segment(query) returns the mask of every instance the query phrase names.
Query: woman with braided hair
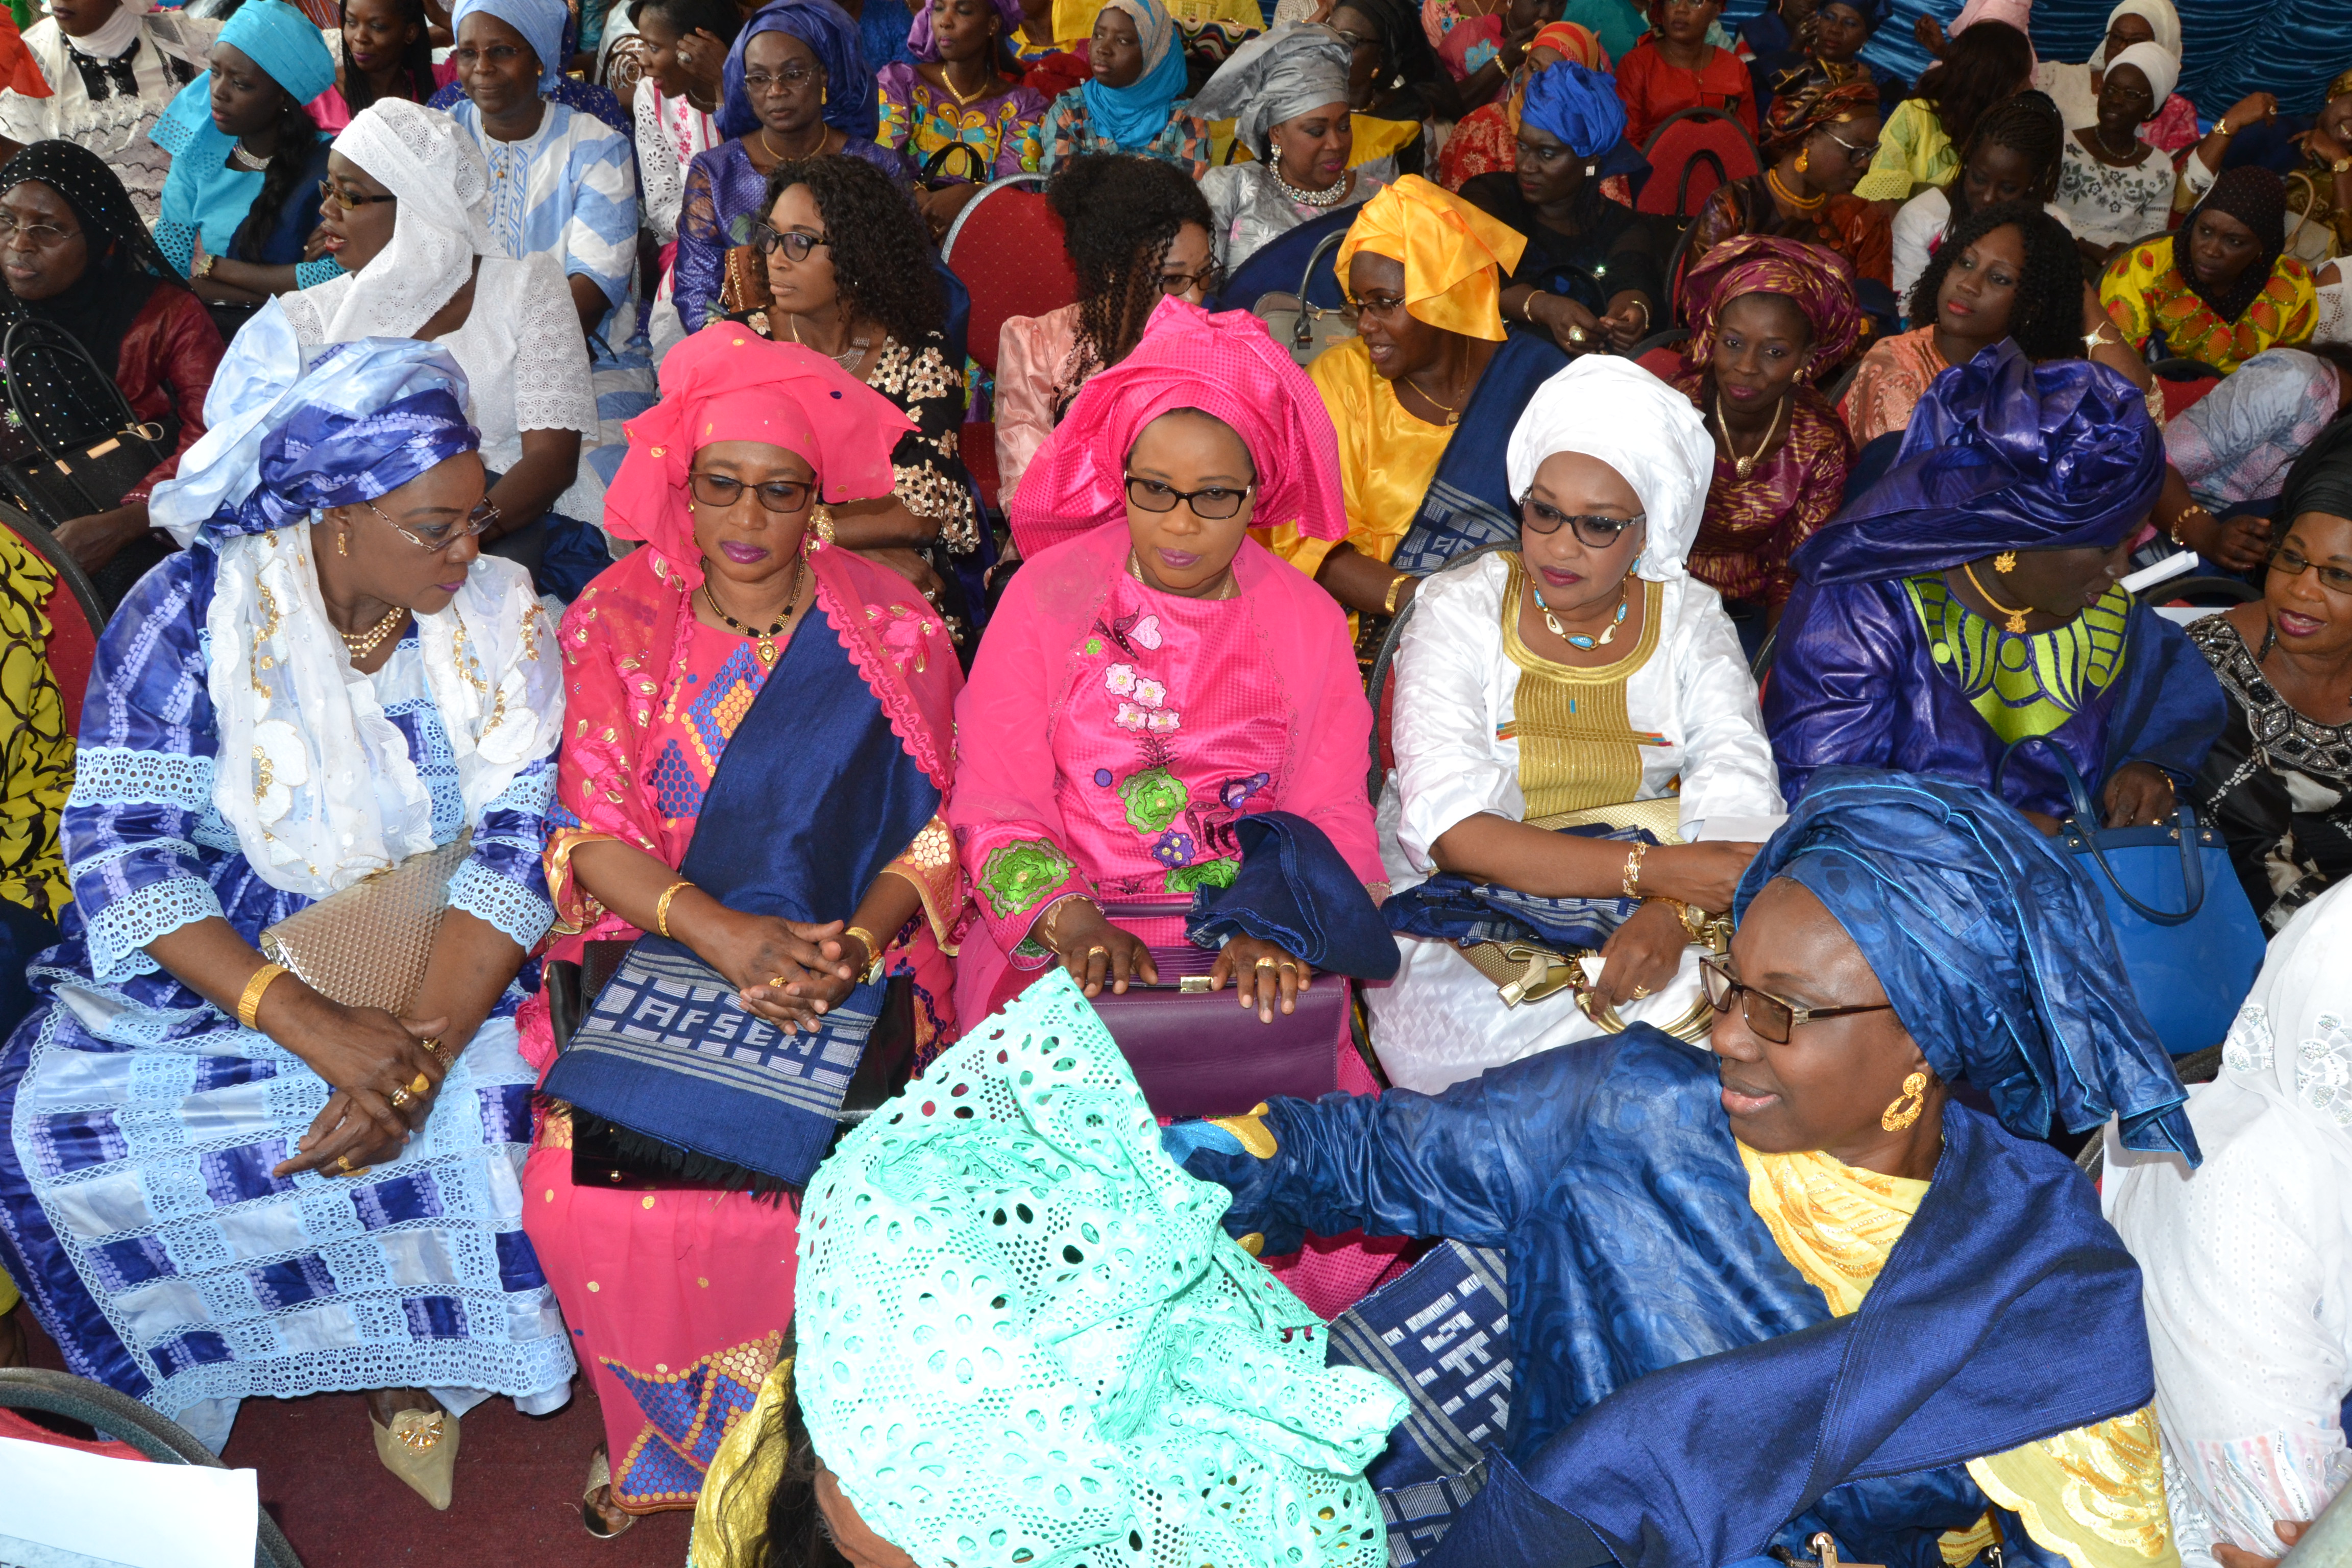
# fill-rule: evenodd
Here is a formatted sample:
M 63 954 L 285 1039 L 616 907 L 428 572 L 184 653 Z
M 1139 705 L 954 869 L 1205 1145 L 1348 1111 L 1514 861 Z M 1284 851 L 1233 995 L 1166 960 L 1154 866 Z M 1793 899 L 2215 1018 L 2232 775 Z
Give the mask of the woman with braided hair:
M 1887 217 L 1852 194 L 1879 150 L 1880 130 L 1876 89 L 1858 79 L 1837 86 L 1808 85 L 1779 96 L 1768 118 L 1763 150 L 1774 162 L 1759 174 L 1719 186 L 1707 199 L 1696 220 L 1689 254 L 1693 265 L 1715 246 L 1741 234 L 1767 235 L 1820 245 L 1844 255 L 1858 277 L 1885 284 L 1890 281 L 1892 255 Z
M 1893 282 L 1897 298 L 1906 301 L 1950 231 L 1977 208 L 2020 201 L 2041 205 L 2063 224 L 2063 213 L 2052 205 L 2057 187 L 2065 132 L 2056 105 L 2044 94 L 2029 90 L 1986 110 L 1963 151 L 1959 174 L 1948 185 L 1929 188 L 1905 204 L 1892 220 Z
M 1009 317 L 1001 331 L 995 399 L 1000 495 L 1009 502 L 1029 465 L 1090 375 L 1123 359 L 1141 336 L 1145 322 L 1163 296 L 1199 304 L 1216 281 L 1211 210 L 1200 186 L 1175 166 L 1152 158 L 1117 154 L 1084 154 L 1064 165 L 1047 188 L 1047 201 L 1064 226 L 1065 244 L 1078 280 L 1079 300 L 1041 317 Z
M 1917 96 L 1904 102 L 1887 119 L 1883 144 L 1853 193 L 1863 200 L 1881 205 L 1887 215 L 1926 187 L 1948 184 L 1958 166 L 1960 148 L 1969 141 L 1981 116 L 1988 109 L 2025 90 L 2031 85 L 2035 56 L 2025 32 L 2005 21 L 1986 16 L 1954 36 L 1946 54 L 1919 79 Z

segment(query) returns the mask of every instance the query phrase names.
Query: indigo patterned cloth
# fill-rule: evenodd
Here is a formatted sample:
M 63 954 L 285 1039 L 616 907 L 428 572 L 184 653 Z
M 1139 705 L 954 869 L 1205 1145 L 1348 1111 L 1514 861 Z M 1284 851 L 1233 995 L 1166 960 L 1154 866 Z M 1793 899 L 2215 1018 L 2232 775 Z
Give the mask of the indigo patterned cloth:
M 1638 907 L 1639 900 L 1622 898 L 1540 897 L 1495 884 L 1479 883 L 1459 873 L 1441 872 L 1412 888 L 1392 895 L 1379 909 L 1389 928 L 1399 933 L 1462 943 L 1536 942 L 1563 952 L 1599 949 Z M 1560 828 L 1563 833 L 1624 843 L 1657 844 L 1655 836 L 1644 829 L 1589 826 Z
M 511 984 L 447 1075 L 428 1121 L 401 1156 L 357 1179 L 271 1174 L 329 1099 L 330 1087 L 291 1053 L 222 1013 L 148 957 L 143 945 L 189 923 L 221 915 L 247 941 L 310 902 L 257 877 L 212 802 L 217 726 L 206 677 L 215 555 L 204 544 L 172 556 L 137 586 L 102 635 L 62 833 L 77 902 L 63 914 L 64 940 L 32 968 L 37 1004 L 0 1058 L 0 1264 L 16 1279 L 71 1369 L 176 1416 L 215 1402 L 359 1387 L 421 1386 L 503 1393 L 539 1411 L 562 1404 L 574 1363 L 552 1297 L 520 1222 L 519 1171 L 530 1136 L 532 1071 L 516 1051 L 513 1016 L 524 989 Z M 475 834 L 449 900 L 529 949 L 553 921 L 540 859 L 555 771 L 551 756 L 530 763 L 468 824 L 455 761 L 413 627 L 372 685 L 432 796 L 435 843 Z M 205 1427 L 226 1436 L 227 1415 L 216 1405 Z
M 1748 1201 L 1749 1181 L 1722 1109 L 1714 1059 L 1641 1024 L 1611 1042 L 1537 1054 L 1430 1097 L 1411 1091 L 1273 1102 L 1264 1120 L 1278 1148 L 1271 1159 L 1200 1147 L 1183 1167 L 1234 1192 L 1228 1231 L 1261 1233 L 1274 1254 L 1302 1232 L 1439 1237 L 1506 1252 L 1513 1385 L 1507 1441 L 1489 1449 L 1487 1485 L 1426 1560 L 1433 1564 L 1571 1562 L 1575 1541 L 1597 1533 L 1628 1566 L 1727 1563 L 1830 1530 L 1845 1557 L 1907 1568 L 1937 1568 L 1937 1535 L 1974 1524 L 1989 1506 L 1961 1462 L 2141 1408 L 2154 1390 L 2137 1268 L 2097 1213 L 2095 1194 L 2064 1157 L 1955 1103 L 1945 1108 L 1945 1150 L 1927 1195 L 1858 1313 L 1832 1321 L 1822 1295 L 1790 1265 Z M 2004 1516 L 2011 1563 L 2056 1564 Z
M 1205 885 L 1197 889 L 1186 935 L 1198 945 L 1210 946 L 1240 934 L 1275 942 L 1316 969 L 1377 982 L 1393 978 L 1400 964 L 1395 942 L 1361 881 L 1320 827 L 1298 814 L 1276 811 L 1244 816 L 1233 824 L 1243 862 L 1231 887 Z
M 1494 542 L 1517 542 L 1519 532 L 1517 500 L 1509 491 L 1505 453 L 1520 416 L 1538 387 L 1568 364 L 1567 355 L 1546 336 L 1514 332 L 1504 341 L 1479 378 L 1420 505 L 1390 564 L 1399 572 L 1426 576 L 1457 555 Z

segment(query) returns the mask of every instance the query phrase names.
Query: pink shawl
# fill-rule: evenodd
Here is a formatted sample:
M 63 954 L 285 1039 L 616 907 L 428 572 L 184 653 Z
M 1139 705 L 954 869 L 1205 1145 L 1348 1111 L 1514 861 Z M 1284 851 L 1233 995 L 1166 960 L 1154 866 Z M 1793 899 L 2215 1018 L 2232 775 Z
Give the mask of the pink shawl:
M 1252 529 L 1294 523 L 1307 536 L 1338 541 L 1348 534 L 1335 434 L 1323 403 L 1307 376 L 1271 338 L 1264 323 L 1246 311 L 1211 313 L 1176 299 L 1162 299 L 1134 351 L 1088 381 L 1024 474 L 1008 509 L 1012 531 L 1024 559 L 1125 516 L 1125 465 L 1137 436 L 1150 421 L 1175 409 L 1194 408 L 1221 420 L 1243 437 L 1259 474 Z

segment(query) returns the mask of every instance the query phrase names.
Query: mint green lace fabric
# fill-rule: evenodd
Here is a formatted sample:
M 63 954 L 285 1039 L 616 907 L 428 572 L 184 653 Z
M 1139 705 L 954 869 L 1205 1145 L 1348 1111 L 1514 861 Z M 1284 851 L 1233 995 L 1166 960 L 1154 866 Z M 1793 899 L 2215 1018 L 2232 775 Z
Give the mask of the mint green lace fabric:
M 1119 1052 L 1085 997 L 1058 969 L 959 1044 L 847 1137 L 809 1184 L 802 1211 L 796 1299 L 799 1397 L 816 1449 L 869 1526 L 929 1568 L 1386 1568 L 1388 1539 L 1363 1471 L 1407 1407 L 1399 1389 L 1364 1370 L 1324 1367 L 1324 1325 L 1221 1229 L 1229 1194 L 1184 1174 L 1161 1151 L 1158 1127 Z

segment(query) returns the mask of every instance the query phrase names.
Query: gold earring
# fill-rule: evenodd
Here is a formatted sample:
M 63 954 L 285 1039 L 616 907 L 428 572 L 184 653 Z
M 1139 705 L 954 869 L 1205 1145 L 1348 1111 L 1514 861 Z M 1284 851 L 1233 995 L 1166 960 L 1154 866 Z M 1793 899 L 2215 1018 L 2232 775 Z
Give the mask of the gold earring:
M 1993 562 L 1994 569 L 1998 574 L 2006 574 L 2012 573 L 2017 565 L 2017 553 L 2012 551 L 2004 551 L 1996 555 Z
M 814 548 L 833 543 L 835 536 L 834 521 L 828 508 L 821 503 L 812 510 L 810 532 L 814 536 L 814 543 L 809 547 Z
M 1809 149 L 1800 149 L 1794 162 L 1794 170 L 1800 174 L 1807 174 L 1810 164 Z
M 1903 1131 L 1917 1121 L 1924 1109 L 1924 1091 L 1927 1082 L 1927 1074 L 1915 1070 L 1903 1081 L 1902 1093 L 1882 1112 L 1881 1127 L 1887 1131 Z
M 349 530 L 339 531 L 338 539 L 338 555 L 349 556 L 348 546 Z

